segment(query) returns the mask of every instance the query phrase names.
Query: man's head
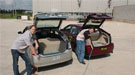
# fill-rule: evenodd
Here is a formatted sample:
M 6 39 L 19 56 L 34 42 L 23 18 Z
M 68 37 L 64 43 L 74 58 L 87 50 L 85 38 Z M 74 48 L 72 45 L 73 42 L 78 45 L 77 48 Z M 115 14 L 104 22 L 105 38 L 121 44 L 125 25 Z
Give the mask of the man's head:
M 35 25 L 31 25 L 30 27 L 30 31 L 33 35 L 34 33 L 37 28 Z
M 89 31 L 91 33 L 95 32 L 94 31 L 94 28 L 90 28 Z

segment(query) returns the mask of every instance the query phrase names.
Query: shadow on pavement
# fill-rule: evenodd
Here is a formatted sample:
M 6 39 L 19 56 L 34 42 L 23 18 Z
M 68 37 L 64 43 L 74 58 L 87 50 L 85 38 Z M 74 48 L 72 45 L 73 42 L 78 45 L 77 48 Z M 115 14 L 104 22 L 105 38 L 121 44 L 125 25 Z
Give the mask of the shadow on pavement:
M 73 60 L 72 60 L 62 63 L 57 64 L 49 66 L 42 67 L 38 68 L 38 72 L 51 70 L 54 69 L 59 68 L 70 65 L 71 63 L 72 65 Z M 35 67 L 34 72 L 36 72 L 36 68 Z
M 58 68 L 66 66 L 72 64 L 73 60 L 74 59 L 70 60 L 66 62 L 61 63 L 49 66 L 41 67 L 38 68 L 38 72 L 42 71 L 46 71 Z M 20 71 L 20 75 L 24 75 L 26 72 L 27 74 L 26 69 L 24 69 L 21 73 Z M 33 67 L 33 75 L 35 73 L 37 69 Z
M 20 74 L 20 75 L 24 75 L 26 73 L 26 69 L 24 69 Z
M 91 60 L 95 59 L 99 59 L 104 58 L 111 56 L 110 53 L 107 54 L 95 56 L 91 56 L 90 59 Z M 89 60 L 89 57 L 88 56 L 84 58 L 87 60 Z

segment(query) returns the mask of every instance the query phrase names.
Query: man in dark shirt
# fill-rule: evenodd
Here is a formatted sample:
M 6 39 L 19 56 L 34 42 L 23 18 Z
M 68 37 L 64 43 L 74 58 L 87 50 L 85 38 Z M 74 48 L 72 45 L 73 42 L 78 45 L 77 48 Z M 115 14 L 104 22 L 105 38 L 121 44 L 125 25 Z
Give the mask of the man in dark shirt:
M 93 48 L 93 46 L 90 39 L 90 34 L 94 32 L 94 28 L 89 28 L 91 29 L 83 29 L 77 36 L 77 42 L 76 40 L 77 46 L 77 51 L 76 51 L 78 59 L 80 63 L 85 64 L 84 60 L 85 50 L 85 44 L 87 41 L 87 44 L 91 46 L 92 50 Z

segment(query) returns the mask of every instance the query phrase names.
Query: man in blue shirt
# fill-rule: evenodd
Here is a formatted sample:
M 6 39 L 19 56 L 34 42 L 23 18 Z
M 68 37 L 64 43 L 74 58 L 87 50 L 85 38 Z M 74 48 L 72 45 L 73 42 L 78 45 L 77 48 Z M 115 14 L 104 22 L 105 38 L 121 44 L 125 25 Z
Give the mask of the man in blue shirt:
M 37 40 L 32 38 L 33 33 L 34 34 L 37 27 L 35 25 L 31 25 L 33 26 L 30 26 L 30 29 L 26 31 L 14 41 L 12 47 L 11 45 L 11 50 L 13 61 L 13 69 L 14 75 L 19 75 L 18 63 L 18 59 L 20 55 L 21 57 L 24 61 L 25 61 L 27 73 L 27 75 L 32 75 L 32 69 L 30 61 L 28 57 L 25 53 L 25 52 L 29 46 L 30 50 L 31 49 L 32 54 L 36 55 L 39 59 L 39 57 L 36 53 L 36 51 L 32 44 L 34 40 L 35 44 L 35 47 L 38 48 L 38 45 Z

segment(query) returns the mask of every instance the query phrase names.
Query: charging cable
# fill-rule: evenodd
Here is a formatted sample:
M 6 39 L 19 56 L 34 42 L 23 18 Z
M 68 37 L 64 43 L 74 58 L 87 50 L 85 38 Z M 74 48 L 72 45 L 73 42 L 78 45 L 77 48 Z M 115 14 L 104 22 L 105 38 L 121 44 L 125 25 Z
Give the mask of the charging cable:
M 91 50 L 90 54 L 88 58 L 88 62 L 84 72 L 83 71 L 83 75 L 85 75 L 88 69 L 89 64 L 91 55 L 93 51 L 92 47 Z

